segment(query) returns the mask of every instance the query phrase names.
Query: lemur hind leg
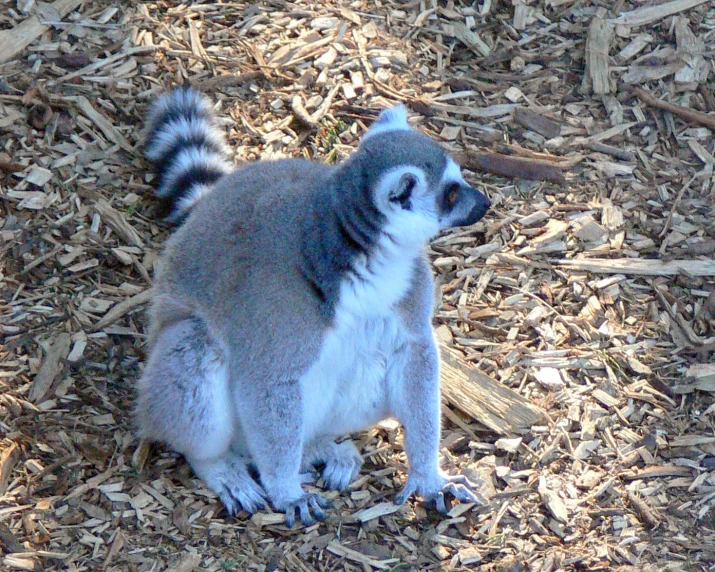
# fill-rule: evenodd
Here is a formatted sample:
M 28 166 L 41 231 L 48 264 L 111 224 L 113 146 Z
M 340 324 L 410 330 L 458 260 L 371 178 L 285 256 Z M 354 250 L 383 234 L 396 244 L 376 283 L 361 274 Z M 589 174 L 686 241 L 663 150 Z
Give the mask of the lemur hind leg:
M 329 489 L 344 491 L 359 473 L 363 460 L 354 443 L 349 439 L 338 444 L 333 439 L 325 438 L 316 440 L 304 448 L 301 471 L 308 471 L 316 465 L 325 464 L 322 475 L 325 486 Z
M 198 319 L 185 319 L 167 326 L 158 334 L 146 367 L 138 384 L 138 398 L 136 417 L 140 435 L 145 438 L 166 443 L 184 455 L 198 476 L 219 496 L 229 512 L 234 515 L 241 507 L 252 513 L 264 506 L 265 491 L 248 473 L 248 460 L 233 448 L 241 434 L 228 388 L 228 375 L 223 353 L 211 337 L 204 323 Z

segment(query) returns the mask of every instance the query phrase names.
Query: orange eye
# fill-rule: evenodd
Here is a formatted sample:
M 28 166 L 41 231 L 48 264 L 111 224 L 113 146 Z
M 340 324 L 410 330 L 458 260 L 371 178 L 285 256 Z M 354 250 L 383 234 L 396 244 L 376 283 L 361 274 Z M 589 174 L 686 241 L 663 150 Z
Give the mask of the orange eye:
M 450 207 L 454 206 L 455 202 L 456 202 L 458 194 L 458 188 L 456 185 L 452 185 L 448 191 L 446 196 L 447 202 Z

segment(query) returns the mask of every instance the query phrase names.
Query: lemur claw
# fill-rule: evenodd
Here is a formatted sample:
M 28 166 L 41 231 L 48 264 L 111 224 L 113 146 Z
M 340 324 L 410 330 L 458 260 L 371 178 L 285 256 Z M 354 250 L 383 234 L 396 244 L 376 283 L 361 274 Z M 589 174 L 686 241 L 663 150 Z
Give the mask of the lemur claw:
M 325 518 L 324 508 L 328 508 L 332 503 L 317 493 L 307 493 L 299 499 L 288 504 L 286 508 L 286 515 L 285 524 L 288 528 L 292 528 L 295 524 L 296 508 L 300 519 L 304 526 L 309 526 Z

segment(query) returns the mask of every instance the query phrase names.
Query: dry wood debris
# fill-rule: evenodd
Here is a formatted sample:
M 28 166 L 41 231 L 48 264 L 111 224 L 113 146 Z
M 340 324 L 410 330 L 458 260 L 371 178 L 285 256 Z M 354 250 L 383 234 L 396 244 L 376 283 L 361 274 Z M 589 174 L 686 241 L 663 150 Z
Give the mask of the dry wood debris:
M 0 567 L 10 570 L 318 570 L 427 569 L 540 570 L 712 570 L 715 559 L 715 286 L 714 83 L 715 7 L 711 1 L 437 0 L 110 2 L 16 0 L 0 6 L 0 329 Z M 157 222 L 139 139 L 145 110 L 155 95 L 183 81 L 199 86 L 214 100 L 238 162 L 291 155 L 335 161 L 347 155 L 378 110 L 398 100 L 408 103 L 416 126 L 438 138 L 466 164 L 468 180 L 491 195 L 495 208 L 479 225 L 438 236 L 429 249 L 443 298 L 435 320 L 441 344 L 521 398 L 522 414 L 540 419 L 525 431 L 508 416 L 493 424 L 474 405 L 451 396 L 446 404 L 442 447 L 447 470 L 463 469 L 487 500 L 483 506 L 456 505 L 445 519 L 414 503 L 396 508 L 390 501 L 406 477 L 401 428 L 390 422 L 356 437 L 367 461 L 347 494 L 330 494 L 335 504 L 326 522 L 301 530 L 285 530 L 282 516 L 268 512 L 227 520 L 218 502 L 175 453 L 135 441 L 129 416 L 134 381 L 144 360 L 145 308 L 155 264 L 169 230 Z

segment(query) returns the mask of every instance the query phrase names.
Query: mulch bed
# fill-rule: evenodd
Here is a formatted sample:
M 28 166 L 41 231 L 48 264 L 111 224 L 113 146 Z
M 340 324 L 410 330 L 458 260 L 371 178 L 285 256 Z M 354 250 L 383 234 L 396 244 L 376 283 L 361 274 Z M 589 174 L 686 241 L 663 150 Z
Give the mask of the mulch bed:
M 56 0 L 51 6 L 23 0 L 0 7 L 0 332 L 0 559 L 7 570 L 410 570 L 474 568 L 499 571 L 604 570 L 715 570 L 715 180 L 713 172 L 715 6 L 709 0 L 641 1 L 542 0 L 293 2 L 287 1 L 201 3 Z M 455 505 L 446 519 L 414 502 L 398 508 L 390 501 L 406 477 L 401 428 L 390 421 L 356 437 L 367 462 L 348 493 L 327 495 L 335 502 L 325 522 L 292 531 L 271 511 L 228 519 L 219 502 L 175 452 L 135 440 L 131 422 L 133 385 L 145 358 L 146 305 L 155 263 L 170 229 L 158 222 L 146 163 L 141 154 L 141 131 L 148 103 L 171 86 L 185 81 L 203 89 L 214 102 L 238 162 L 289 156 L 337 162 L 349 154 L 379 110 L 401 100 L 409 105 L 414 125 L 441 141 L 464 165 L 467 180 L 491 196 L 494 208 L 479 224 L 439 236 L 428 247 L 442 295 L 435 322 L 439 342 L 457 352 L 459 367 L 489 375 L 543 413 L 535 425 L 519 429 L 506 413 L 496 420 L 447 396 L 442 448 L 448 470 L 462 470 L 479 484 L 485 506 Z

